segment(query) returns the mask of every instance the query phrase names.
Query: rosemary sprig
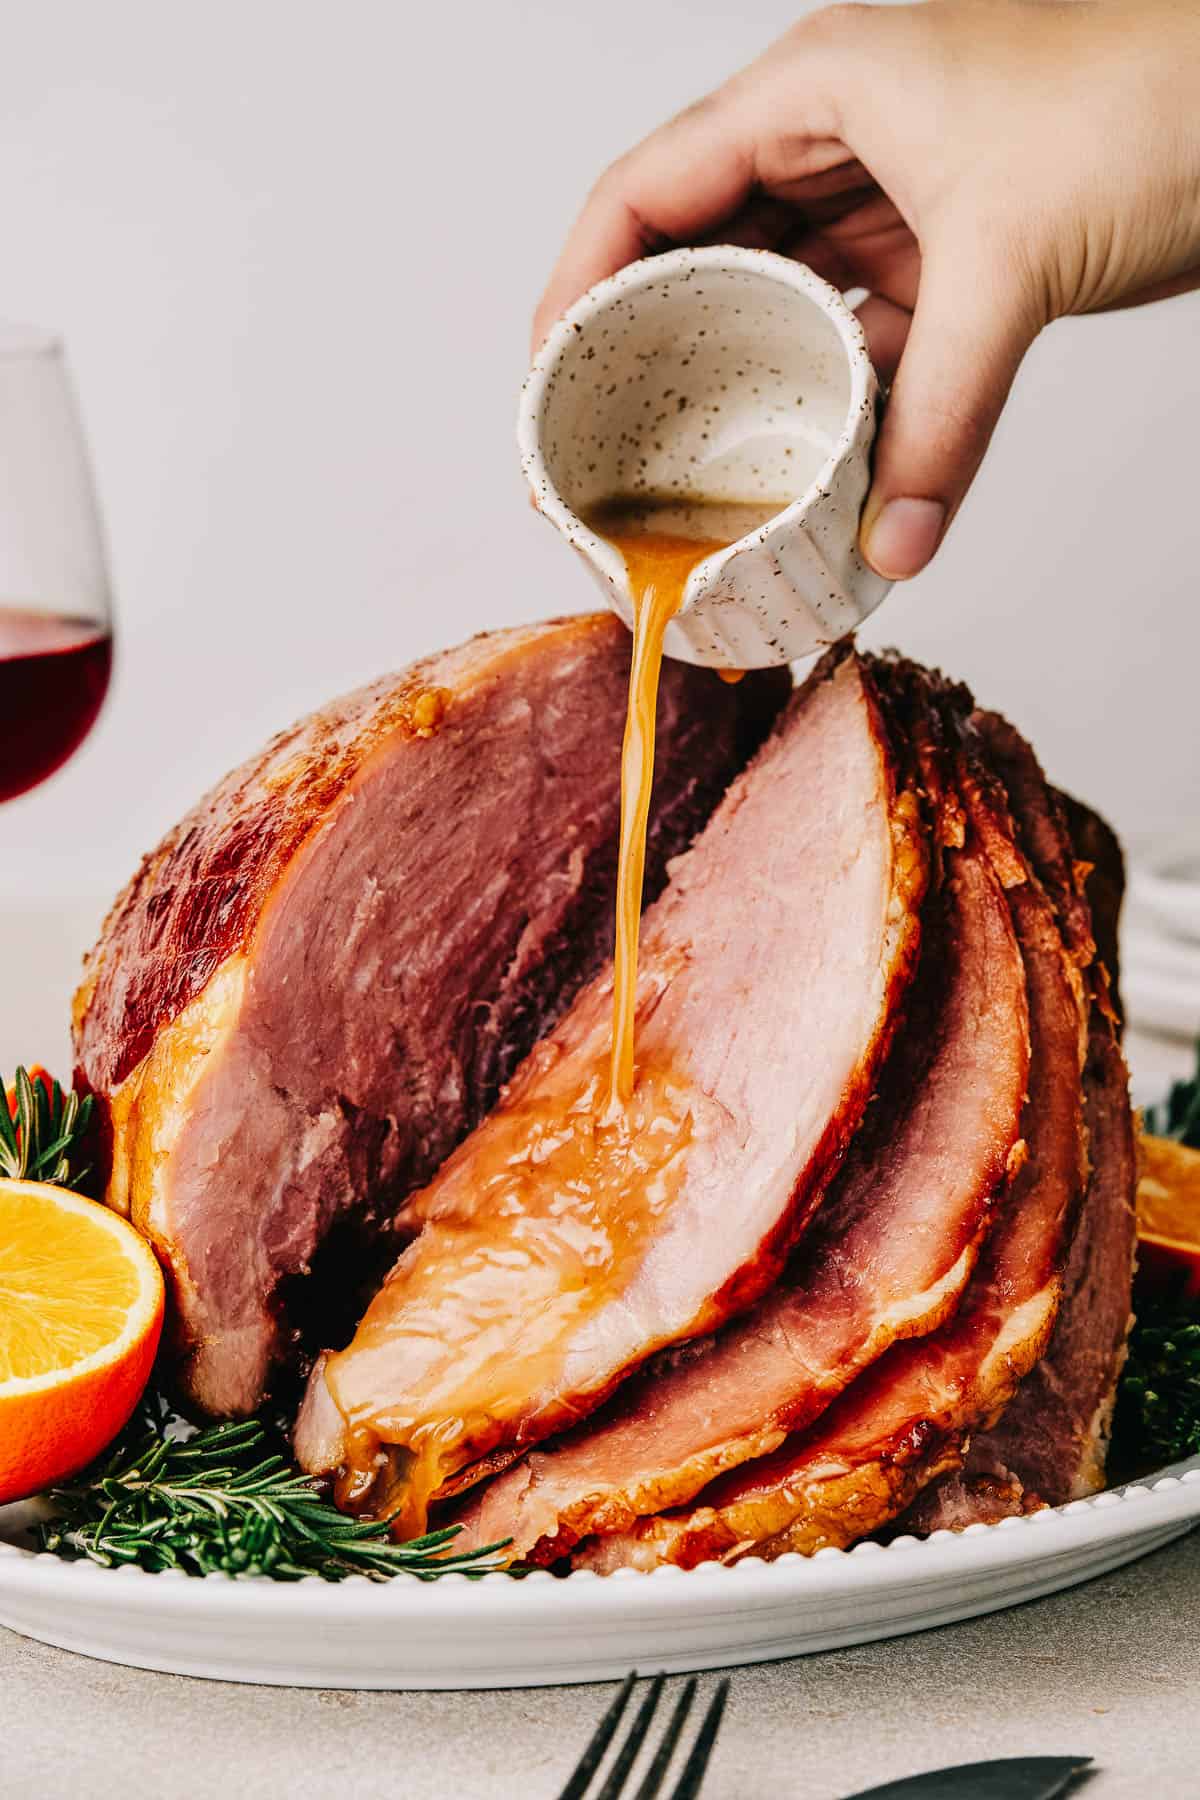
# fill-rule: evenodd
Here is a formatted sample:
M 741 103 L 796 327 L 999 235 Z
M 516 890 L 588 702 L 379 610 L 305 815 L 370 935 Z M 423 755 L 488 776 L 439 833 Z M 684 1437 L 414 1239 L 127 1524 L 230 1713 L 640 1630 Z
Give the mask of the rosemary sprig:
M 1191 1148 L 1200 1149 L 1200 1040 L 1196 1047 L 1197 1064 L 1196 1072 L 1190 1080 L 1175 1080 L 1165 1101 L 1145 1108 L 1143 1116 L 1145 1130 L 1155 1136 L 1172 1138 Z
M 52 1183 L 79 1190 L 90 1172 L 89 1166 L 77 1166 L 93 1110 L 93 1097 L 64 1092 L 57 1081 L 48 1082 L 39 1070 L 34 1079 L 24 1066 L 17 1066 L 11 1090 L 0 1080 L 0 1176 Z
M 451 1546 L 458 1527 L 450 1527 L 401 1544 L 391 1542 L 385 1521 L 356 1521 L 341 1514 L 321 1497 L 313 1482 L 295 1471 L 273 1445 L 276 1430 L 262 1419 L 214 1425 L 186 1437 L 180 1436 L 167 1402 L 156 1396 L 144 1398 L 138 1414 L 103 1458 L 73 1484 L 52 1490 L 48 1497 L 56 1516 L 36 1529 L 40 1548 L 68 1559 L 86 1558 L 108 1567 L 133 1563 L 154 1572 L 178 1568 L 191 1575 L 265 1576 L 290 1582 L 312 1574 L 333 1582 L 355 1574 L 381 1581 L 402 1573 L 427 1581 L 453 1571 L 477 1578 L 497 1568 L 499 1544 L 456 1555 Z

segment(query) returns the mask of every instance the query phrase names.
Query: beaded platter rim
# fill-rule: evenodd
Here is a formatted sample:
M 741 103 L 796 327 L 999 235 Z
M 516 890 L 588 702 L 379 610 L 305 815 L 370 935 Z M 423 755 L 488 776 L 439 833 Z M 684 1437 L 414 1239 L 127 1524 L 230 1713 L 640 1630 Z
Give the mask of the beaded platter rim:
M 383 1584 L 358 1574 L 333 1584 L 314 1574 L 296 1582 L 279 1582 L 260 1577 L 236 1578 L 217 1572 L 199 1579 L 179 1570 L 152 1572 L 133 1566 L 108 1569 L 86 1559 L 71 1561 L 22 1543 L 28 1521 L 27 1507 L 0 1507 L 0 1601 L 5 1587 L 5 1572 L 18 1568 L 52 1579 L 120 1577 L 126 1586 L 131 1579 L 156 1584 L 182 1582 L 262 1595 L 265 1590 L 286 1599 L 300 1591 L 317 1589 L 334 1596 L 347 1590 L 371 1590 L 378 1595 L 434 1595 L 447 1589 L 527 1591 L 531 1583 L 557 1590 L 632 1580 L 643 1584 L 717 1577 L 729 1580 L 746 1571 L 804 1571 L 940 1549 L 970 1554 L 970 1546 L 1019 1533 L 1044 1532 L 1051 1523 L 1102 1516 L 1116 1527 L 1115 1509 L 1122 1507 L 1121 1529 L 1103 1531 L 1103 1537 L 1148 1533 L 1166 1525 L 1200 1519 L 1200 1459 L 1198 1455 L 1093 1495 L 989 1524 L 975 1523 L 959 1530 L 939 1529 L 923 1537 L 902 1534 L 884 1545 L 869 1539 L 845 1549 L 829 1546 L 808 1555 L 790 1552 L 770 1561 L 749 1555 L 730 1565 L 709 1560 L 687 1570 L 669 1564 L 650 1570 L 620 1569 L 604 1576 L 583 1568 L 562 1576 L 535 1570 L 515 1579 L 502 1570 L 475 1577 L 452 1571 L 430 1583 L 396 1578 Z M 1136 1517 L 1128 1513 L 1130 1502 L 1137 1506 Z

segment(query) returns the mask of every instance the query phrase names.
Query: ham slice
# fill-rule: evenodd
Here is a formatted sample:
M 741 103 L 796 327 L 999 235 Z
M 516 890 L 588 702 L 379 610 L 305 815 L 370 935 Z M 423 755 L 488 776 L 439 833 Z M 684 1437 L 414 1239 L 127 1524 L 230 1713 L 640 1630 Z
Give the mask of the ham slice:
M 511 1540 L 513 1558 L 552 1563 L 588 1534 L 628 1530 L 640 1517 L 688 1502 L 716 1475 L 777 1448 L 788 1434 L 808 1424 L 894 1341 L 932 1331 L 953 1311 L 964 1289 L 1011 1163 L 1024 1153 L 1017 1136 L 1030 1063 L 1024 970 L 1005 900 L 989 865 L 974 843 L 950 854 L 945 885 L 925 936 L 915 1002 L 846 1165 L 777 1289 L 714 1340 L 679 1352 L 623 1388 L 605 1414 L 486 1485 L 460 1516 L 463 1545 Z
M 1065 949 L 1055 909 L 1020 852 L 1002 796 L 988 775 L 975 733 L 969 732 L 959 775 L 968 817 L 1005 880 L 1028 983 L 1032 1053 L 1023 1131 L 1027 1152 L 954 1318 L 928 1338 L 895 1346 L 844 1393 L 810 1431 L 792 1437 L 776 1452 L 718 1479 L 690 1507 L 642 1520 L 633 1530 L 594 1538 L 575 1554 L 576 1565 L 599 1571 L 764 1556 L 850 1544 L 896 1518 L 933 1479 L 962 1466 L 973 1432 L 996 1417 L 1047 1348 L 1059 1304 L 1063 1267 L 1083 1187 L 1084 1161 L 1080 1098 L 1087 1011 L 1077 967 Z
M 395 1258 L 390 1219 L 486 1111 L 520 1059 L 604 959 L 611 941 L 620 746 L 628 675 L 628 635 L 607 615 L 499 633 L 432 658 L 314 713 L 224 780 L 148 858 L 109 916 L 76 1003 L 75 1040 L 80 1077 L 99 1096 L 112 1144 L 109 1202 L 130 1215 L 156 1247 L 171 1280 L 174 1373 L 193 1406 L 216 1414 L 254 1410 L 309 1317 L 336 1335 L 338 1311 Z M 665 670 L 659 706 L 659 768 L 649 852 L 651 891 L 762 739 L 790 684 L 777 674 L 726 687 L 712 675 L 674 663 Z
M 639 988 L 639 1078 L 632 1131 L 605 1122 L 601 1096 L 575 1103 L 607 1064 L 612 978 L 596 981 L 515 1078 L 501 1104 L 412 1204 L 423 1229 L 374 1299 L 348 1349 L 329 1358 L 297 1427 L 299 1458 L 314 1473 L 340 1465 L 339 1498 L 394 1515 L 401 1532 L 422 1529 L 431 1495 L 465 1466 L 501 1447 L 530 1445 L 597 1407 L 622 1378 L 662 1348 L 709 1331 L 754 1302 L 773 1280 L 858 1125 L 915 962 L 926 861 L 914 794 L 897 786 L 891 748 L 865 665 L 852 653 L 826 662 L 794 698 L 774 736 L 731 790 L 644 923 Z M 546 1179 L 565 1159 L 573 1185 Z M 522 1144 L 517 1183 L 509 1151 Z
M 1085 1078 L 1085 1121 L 1093 1170 L 1064 1280 L 1063 1301 L 1047 1353 L 1022 1383 L 1012 1403 L 995 1426 L 972 1442 L 972 1466 L 1004 1471 L 1020 1483 L 1022 1512 L 1041 1504 L 1055 1505 L 1099 1491 L 1104 1485 L 1109 1430 L 1131 1317 L 1131 1292 L 1136 1244 L 1136 1155 L 1126 1067 L 1110 1023 L 1096 1011 Z

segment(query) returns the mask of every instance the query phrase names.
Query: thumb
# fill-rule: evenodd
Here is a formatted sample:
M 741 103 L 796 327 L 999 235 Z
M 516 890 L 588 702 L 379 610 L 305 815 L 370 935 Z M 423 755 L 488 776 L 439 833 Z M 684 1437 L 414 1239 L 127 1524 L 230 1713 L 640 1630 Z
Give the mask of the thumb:
M 916 309 L 877 441 L 872 488 L 864 512 L 860 535 L 864 558 L 884 577 L 899 580 L 918 574 L 932 557 L 979 467 L 1021 361 L 1040 326 L 1030 299 L 1013 274 L 991 259 L 979 268 L 959 261 L 953 268 L 927 259 L 923 265 Z

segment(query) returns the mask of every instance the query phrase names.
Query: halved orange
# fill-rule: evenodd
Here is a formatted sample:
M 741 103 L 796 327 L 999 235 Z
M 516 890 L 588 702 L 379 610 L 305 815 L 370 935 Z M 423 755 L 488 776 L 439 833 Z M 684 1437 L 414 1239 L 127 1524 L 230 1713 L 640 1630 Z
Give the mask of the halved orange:
M 50 1184 L 0 1179 L 0 1503 L 26 1497 L 81 1470 L 109 1443 L 129 1418 L 149 1376 L 163 1323 L 164 1291 L 161 1273 L 151 1249 L 126 1221 L 102 1205 Z
M 1169 1290 L 1180 1299 L 1200 1296 L 1200 1151 L 1171 1140 L 1144 1134 L 1141 1140 L 1141 1163 L 1137 1199 L 1139 1285 L 1151 1292 Z

